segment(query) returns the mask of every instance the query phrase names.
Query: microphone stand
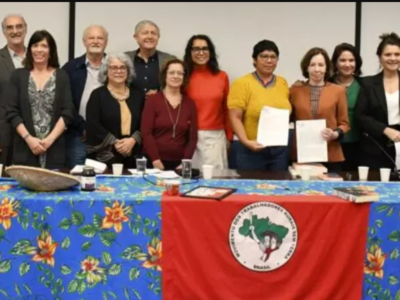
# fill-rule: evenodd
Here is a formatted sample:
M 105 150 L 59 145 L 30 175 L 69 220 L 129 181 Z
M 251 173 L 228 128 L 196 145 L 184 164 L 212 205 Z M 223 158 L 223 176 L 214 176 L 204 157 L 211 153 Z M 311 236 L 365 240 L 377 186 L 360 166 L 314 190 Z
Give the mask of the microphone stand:
M 386 150 L 371 136 L 368 133 L 364 132 L 363 131 L 363 135 L 370 139 L 370 140 L 374 142 L 374 144 L 378 146 L 381 151 L 386 155 L 393 164 L 394 167 L 392 171 L 391 172 L 390 177 L 393 179 L 400 180 L 400 173 L 398 169 L 397 168 L 396 163 Z

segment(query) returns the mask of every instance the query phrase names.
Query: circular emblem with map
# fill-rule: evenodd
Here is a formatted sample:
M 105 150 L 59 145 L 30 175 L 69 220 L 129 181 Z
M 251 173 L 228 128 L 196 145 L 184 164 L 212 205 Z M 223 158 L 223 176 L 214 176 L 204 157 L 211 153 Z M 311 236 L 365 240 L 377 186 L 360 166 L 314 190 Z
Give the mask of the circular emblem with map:
M 231 225 L 229 235 L 230 248 L 235 258 L 245 267 L 251 270 L 262 272 L 272 271 L 285 265 L 293 255 L 297 246 L 298 234 L 296 223 L 288 211 L 281 206 L 271 202 L 257 202 L 243 208 L 235 217 Z

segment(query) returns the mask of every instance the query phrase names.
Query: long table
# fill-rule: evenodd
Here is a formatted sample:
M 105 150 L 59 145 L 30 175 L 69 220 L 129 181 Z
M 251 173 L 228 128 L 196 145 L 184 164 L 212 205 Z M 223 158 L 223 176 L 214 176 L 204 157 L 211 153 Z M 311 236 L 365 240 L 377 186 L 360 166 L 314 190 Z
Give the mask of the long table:
M 141 178 L 121 178 L 105 177 L 98 179 L 99 190 L 95 192 L 82 192 L 78 189 L 56 193 L 34 193 L 18 187 L 14 182 L 0 182 L 0 299 L 140 299 L 144 300 L 163 299 L 163 291 L 170 287 L 162 285 L 162 281 L 174 272 L 166 263 L 165 271 L 163 261 L 173 259 L 167 250 L 163 251 L 163 246 L 171 247 L 171 239 L 176 237 L 167 221 L 162 221 L 167 203 L 189 206 L 200 199 L 173 199 L 163 198 L 163 188 L 153 185 Z M 360 228 L 364 233 L 364 255 L 355 262 L 343 265 L 342 270 L 349 272 L 354 266 L 362 277 L 362 299 L 400 299 L 400 261 L 399 256 L 400 240 L 400 189 L 397 183 L 365 182 L 280 181 L 268 180 L 201 180 L 191 185 L 184 185 L 182 189 L 187 190 L 197 185 L 224 186 L 238 188 L 238 192 L 231 198 L 218 203 L 208 200 L 200 200 L 209 205 L 218 205 L 220 215 L 225 207 L 232 206 L 231 211 L 239 213 L 245 206 L 259 201 L 277 203 L 294 215 L 293 206 L 303 201 L 312 202 L 315 196 L 320 207 L 342 205 L 344 201 L 327 197 L 327 204 L 321 203 L 324 196 L 329 196 L 333 187 L 362 185 L 374 188 L 382 195 L 380 202 L 371 204 L 365 228 Z M 219 294 L 213 294 L 209 294 L 193 295 L 192 299 L 221 299 Z M 217 241 L 205 239 L 202 246 L 209 251 Z M 209 220 L 205 217 L 198 219 L 196 224 L 200 229 Z M 251 276 L 253 271 L 242 268 L 243 276 Z M 185 216 L 181 214 L 174 225 L 179 225 L 179 220 L 185 220 Z M 299 248 L 304 237 L 299 232 L 298 243 Z M 292 262 L 301 251 L 297 248 L 293 255 Z M 241 266 L 239 261 L 233 260 L 234 268 Z M 222 242 L 229 246 L 229 234 Z M 221 287 L 221 281 L 215 280 L 216 289 Z M 267 273 L 281 272 L 287 266 Z M 185 228 L 174 227 L 176 231 L 184 232 Z M 339 245 L 350 241 L 337 239 Z M 285 197 L 277 200 L 276 195 Z M 346 224 L 351 224 L 351 220 L 346 220 Z M 187 244 L 189 250 L 194 245 Z M 303 278 L 296 276 L 300 282 Z M 363 209 L 359 206 L 352 209 Z M 233 258 L 234 252 L 229 253 Z

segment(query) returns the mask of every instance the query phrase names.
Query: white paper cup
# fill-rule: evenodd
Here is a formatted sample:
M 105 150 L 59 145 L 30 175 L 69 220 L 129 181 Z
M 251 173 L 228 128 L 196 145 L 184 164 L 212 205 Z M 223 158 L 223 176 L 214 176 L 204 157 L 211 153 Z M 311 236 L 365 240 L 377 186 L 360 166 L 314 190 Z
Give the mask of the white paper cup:
M 213 165 L 204 165 L 202 166 L 203 174 L 203 178 L 206 179 L 212 179 L 214 167 Z
M 380 168 L 380 178 L 382 182 L 387 182 L 391 179 L 390 178 L 391 169 L 387 168 Z
M 3 164 L 0 164 L 0 178 L 2 176 L 3 166 Z
M 123 164 L 113 164 L 112 166 L 114 176 L 115 175 L 122 175 L 123 169 Z
M 300 175 L 302 180 L 310 180 L 312 169 L 312 167 L 310 166 L 301 166 L 300 171 Z
M 368 177 L 369 167 L 363 166 L 359 166 L 358 168 L 359 176 L 359 180 L 366 181 L 368 180 Z

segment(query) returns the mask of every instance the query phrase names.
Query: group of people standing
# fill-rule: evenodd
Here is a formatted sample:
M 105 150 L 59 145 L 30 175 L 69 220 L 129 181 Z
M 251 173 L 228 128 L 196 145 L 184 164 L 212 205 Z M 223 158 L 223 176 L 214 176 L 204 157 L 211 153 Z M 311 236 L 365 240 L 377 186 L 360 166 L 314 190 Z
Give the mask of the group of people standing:
M 246 170 L 286 170 L 290 160 L 296 161 L 296 143 L 292 132 L 287 146 L 265 147 L 256 142 L 260 113 L 264 106 L 291 110 L 291 121 L 325 119 L 328 126 L 320 133 L 328 143 L 328 170 L 352 170 L 361 164 L 376 168 L 393 166 L 392 161 L 382 153 L 382 147 L 394 157 L 394 143 L 400 141 L 400 107 L 399 88 L 400 38 L 394 33 L 383 35 L 377 51 L 382 70 L 378 75 L 360 78 L 362 59 L 354 46 L 344 43 L 336 47 L 331 59 L 323 48 L 311 48 L 301 60 L 301 68 L 305 81 L 298 81 L 290 88 L 284 78 L 275 74 L 280 54 L 278 47 L 273 41 L 262 40 L 253 47 L 252 59 L 255 71 L 236 79 L 230 87 L 227 73 L 220 69 L 214 44 L 207 35 L 194 35 L 189 40 L 182 60 L 170 54 L 157 50 L 160 28 L 153 21 L 141 21 L 136 25 L 134 37 L 140 48 L 123 53 L 106 53 L 109 32 L 101 25 L 92 25 L 85 29 L 83 37 L 86 53 L 60 67 L 54 38 L 45 30 L 34 32 L 26 48 L 24 42 L 27 24 L 21 15 L 8 15 L 4 19 L 1 25 L 8 44 L 0 51 L 0 138 L 2 162 L 7 165 L 18 164 L 48 168 L 69 168 L 83 164 L 86 158 L 92 158 L 107 164 L 122 163 L 127 167 L 134 167 L 137 157 L 147 156 L 150 167 L 161 169 L 175 169 L 180 167 L 182 159 L 192 159 L 194 167 L 198 168 L 205 164 L 211 164 L 218 168 L 232 168 Z

